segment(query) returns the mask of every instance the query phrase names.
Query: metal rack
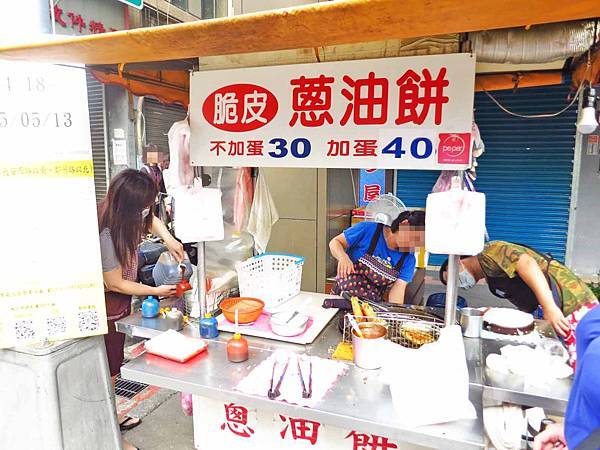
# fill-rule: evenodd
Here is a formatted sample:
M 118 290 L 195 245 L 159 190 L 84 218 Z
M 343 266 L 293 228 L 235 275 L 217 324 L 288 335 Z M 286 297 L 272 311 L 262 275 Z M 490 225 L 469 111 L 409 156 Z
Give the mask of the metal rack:
M 435 342 L 439 337 L 440 331 L 444 325 L 444 321 L 434 318 L 429 318 L 409 313 L 393 312 L 378 312 L 376 318 L 364 316 L 353 316 L 360 322 L 376 322 L 387 328 L 386 340 L 387 339 L 404 347 L 416 349 L 427 343 Z M 346 315 L 345 315 L 344 320 L 343 340 L 346 342 L 352 342 L 351 326 Z

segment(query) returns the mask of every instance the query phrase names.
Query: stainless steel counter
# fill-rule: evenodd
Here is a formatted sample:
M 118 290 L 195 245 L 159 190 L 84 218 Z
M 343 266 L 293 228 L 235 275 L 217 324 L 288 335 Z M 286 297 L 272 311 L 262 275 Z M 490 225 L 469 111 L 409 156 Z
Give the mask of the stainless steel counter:
M 524 377 L 513 375 L 505 375 L 485 368 L 483 375 L 483 406 L 499 405 L 504 402 L 533 407 L 541 407 L 547 412 L 561 415 L 565 413 L 568 399 L 572 384 L 572 379 L 554 380 L 545 384 L 527 384 Z M 481 340 L 482 367 L 484 367 L 487 356 L 492 353 L 499 354 L 502 347 L 511 343 L 504 341 L 485 340 Z M 554 332 L 548 323 L 544 321 L 536 321 L 536 326 L 541 335 L 545 337 L 556 338 Z
M 252 369 L 276 350 L 281 348 L 327 358 L 341 339 L 335 318 L 325 329 L 312 345 L 301 345 L 278 342 L 260 338 L 248 338 L 250 349 L 250 361 L 238 365 L 228 362 L 225 355 L 225 344 L 231 334 L 222 332 L 217 339 L 209 341 L 208 353 L 185 364 L 180 364 L 150 355 L 143 355 L 122 367 L 122 377 L 132 380 L 221 400 L 234 401 L 288 415 L 302 411 L 302 416 L 340 427 L 386 436 L 393 440 L 428 447 L 450 449 L 484 448 L 484 438 L 482 416 L 482 407 L 506 402 L 530 406 L 539 406 L 556 413 L 564 412 L 571 384 L 571 380 L 561 380 L 544 387 L 525 386 L 513 377 L 498 377 L 485 370 L 485 359 L 489 353 L 497 353 L 507 342 L 464 338 L 471 387 L 470 398 L 477 410 L 478 419 L 473 421 L 459 421 L 447 424 L 410 429 L 404 428 L 396 422 L 389 388 L 379 380 L 379 371 L 365 371 L 351 364 L 348 374 L 339 381 L 316 408 L 308 409 L 259 397 L 242 394 L 233 389 Z M 150 338 L 166 330 L 162 319 L 145 319 L 138 313 L 117 322 L 117 330 L 138 337 Z M 183 331 L 185 335 L 199 337 L 198 325 L 187 325 Z M 427 389 L 416 381 L 417 388 Z
M 234 390 L 235 385 L 245 377 L 252 369 L 276 350 L 282 348 L 327 358 L 341 339 L 335 318 L 312 345 L 289 344 L 258 338 L 248 338 L 250 346 L 250 358 L 247 363 L 233 364 L 227 361 L 225 353 L 225 343 L 230 337 L 230 333 L 221 333 L 217 339 L 209 341 L 208 353 L 185 364 L 175 363 L 146 353 L 122 367 L 122 377 L 161 387 L 188 392 L 210 398 L 236 402 L 287 415 L 301 414 L 305 418 L 340 427 L 385 436 L 395 441 L 433 448 L 456 449 L 481 449 L 484 445 L 482 415 L 482 375 L 476 364 L 470 364 L 471 388 L 470 397 L 477 410 L 478 419 L 461 421 L 413 429 L 400 426 L 396 421 L 389 389 L 380 379 L 380 371 L 369 371 L 360 369 L 351 364 L 348 372 L 315 408 L 304 408 L 266 398 L 246 395 Z M 118 322 L 118 329 L 144 338 L 160 333 L 161 323 L 159 319 L 143 319 L 137 314 Z M 481 360 L 477 340 L 467 345 L 474 357 Z M 183 334 L 194 336 L 199 334 L 196 326 L 187 326 Z

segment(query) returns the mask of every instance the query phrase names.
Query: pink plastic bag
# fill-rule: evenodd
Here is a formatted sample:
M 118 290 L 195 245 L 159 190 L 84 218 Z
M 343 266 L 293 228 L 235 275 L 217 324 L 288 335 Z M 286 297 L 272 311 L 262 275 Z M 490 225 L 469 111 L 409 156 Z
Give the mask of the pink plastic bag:
M 183 412 L 188 416 L 192 416 L 193 415 L 193 411 L 192 394 L 190 393 L 185 393 L 181 392 L 180 395 L 180 401 Z

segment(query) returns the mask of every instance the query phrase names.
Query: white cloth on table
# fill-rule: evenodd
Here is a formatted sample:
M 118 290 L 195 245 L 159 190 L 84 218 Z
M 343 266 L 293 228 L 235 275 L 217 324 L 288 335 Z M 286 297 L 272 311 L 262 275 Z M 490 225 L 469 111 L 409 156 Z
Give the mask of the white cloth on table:
M 277 361 L 273 385 L 275 387 L 282 373 L 287 359 L 289 358 L 289 364 L 280 389 L 281 394 L 276 400 L 307 407 L 313 407 L 318 404 L 329 390 L 346 371 L 349 367 L 345 363 L 312 356 L 300 355 L 290 351 L 278 350 L 258 365 L 234 388 L 237 390 L 247 394 L 267 397 L 273 372 L 273 365 Z M 303 376 L 307 390 L 309 386 L 309 361 L 312 361 L 312 396 L 307 399 L 302 397 L 302 387 L 297 363 L 299 357 Z

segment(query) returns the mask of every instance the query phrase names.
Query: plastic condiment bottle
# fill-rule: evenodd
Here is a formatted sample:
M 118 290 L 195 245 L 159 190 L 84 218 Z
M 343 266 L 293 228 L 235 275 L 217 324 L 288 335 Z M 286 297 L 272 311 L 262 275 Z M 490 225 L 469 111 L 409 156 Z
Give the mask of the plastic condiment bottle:
M 230 362 L 242 362 L 248 360 L 249 354 L 248 345 L 248 341 L 244 338 L 239 333 L 235 333 L 232 338 L 228 341 L 227 346 L 227 357 Z
M 141 311 L 144 318 L 153 318 L 158 316 L 160 307 L 159 305 L 159 301 L 152 296 L 148 296 L 142 303 Z
M 216 319 L 209 313 L 207 313 L 204 318 L 200 319 L 200 333 L 201 337 L 207 339 L 211 339 L 217 337 L 219 333 L 218 328 L 218 323 Z

